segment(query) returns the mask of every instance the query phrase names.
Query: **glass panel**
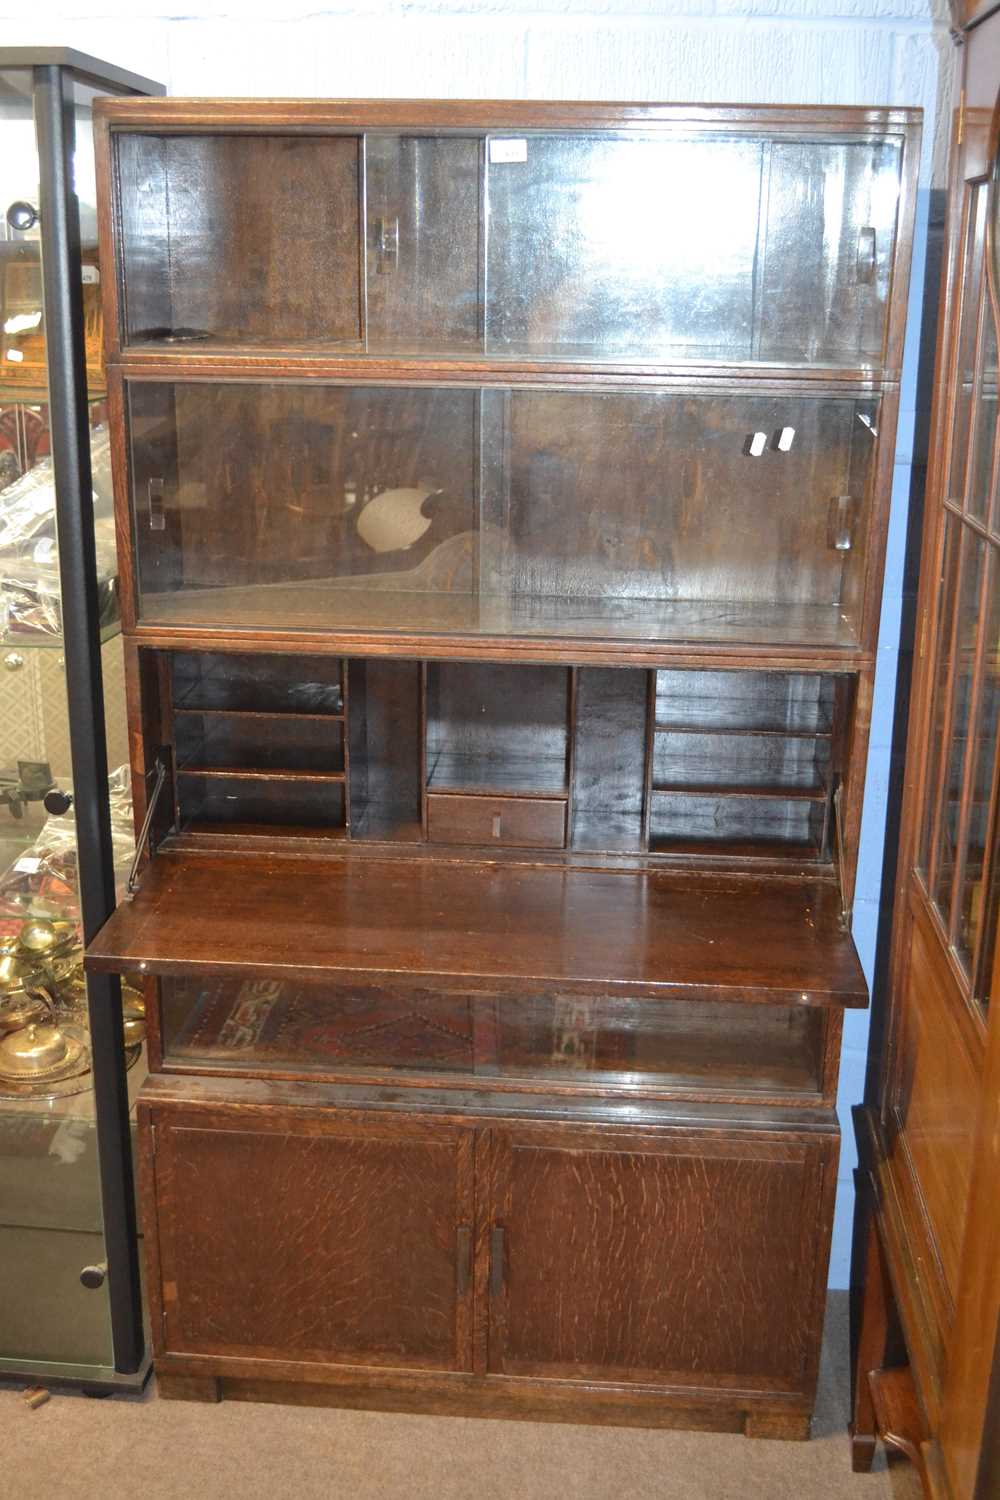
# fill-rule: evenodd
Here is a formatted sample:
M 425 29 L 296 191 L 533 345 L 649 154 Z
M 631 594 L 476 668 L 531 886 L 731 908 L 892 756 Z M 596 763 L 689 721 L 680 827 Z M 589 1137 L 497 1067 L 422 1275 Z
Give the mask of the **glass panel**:
M 703 395 L 401 388 L 140 383 L 129 390 L 141 619 L 149 623 L 607 638 L 612 640 L 679 639 L 854 645 L 862 593 L 877 402 L 846 397 Z
M 550 351 L 585 357 L 646 353 L 683 358 L 750 358 L 754 324 L 753 266 L 756 249 L 763 147 L 759 141 L 630 140 L 577 136 L 513 140 L 493 137 L 487 144 L 488 237 L 486 343 L 488 352 Z
M 1000 558 L 995 550 L 991 550 L 987 591 L 987 612 L 984 628 L 984 647 L 972 750 L 969 802 L 965 815 L 964 845 L 961 888 L 955 945 L 958 955 L 966 969 L 971 973 L 984 918 L 984 904 L 986 900 L 986 855 L 991 828 L 991 815 L 998 758 L 998 719 L 1000 715 Z
M 370 352 L 382 354 L 435 352 L 441 350 L 481 351 L 479 218 L 481 142 L 477 139 L 369 135 L 366 139 L 367 229 L 367 339 Z
M 957 519 L 946 512 L 944 516 L 944 540 L 940 584 L 938 592 L 939 610 L 934 658 L 934 684 L 931 700 L 930 749 L 927 761 L 923 820 L 917 866 L 929 884 L 936 827 L 935 813 L 938 807 L 938 793 L 950 705 L 949 688 L 953 655 L 955 626 L 954 612 L 958 579 L 959 549 L 962 527 Z
M 997 381 L 998 353 L 995 321 L 984 277 L 982 318 L 978 370 L 975 391 L 972 446 L 969 464 L 969 480 L 965 510 L 976 519 L 986 523 L 990 514 L 990 503 L 993 490 L 997 445 Z
M 225 343 L 301 343 L 359 347 L 361 332 L 359 138 L 255 135 L 167 136 L 122 133 L 116 137 L 122 248 L 125 276 L 125 333 L 130 341 L 190 342 L 208 338 Z
M 985 285 L 984 256 L 988 194 L 985 183 L 968 188 L 965 253 L 961 294 L 961 318 L 957 347 L 957 363 L 955 383 L 955 401 L 951 433 L 952 442 L 948 489 L 948 497 L 959 506 L 966 492 L 967 476 L 971 476 L 969 444 L 971 419 L 976 393 L 976 377 L 979 333 Z
M 284 981 L 205 979 L 162 979 L 161 1018 L 165 1063 L 174 1068 L 205 1067 L 217 1071 L 290 1072 L 351 1077 L 397 1072 L 438 1075 L 486 1085 L 502 1080 L 589 1084 L 600 1090 L 726 1089 L 770 1093 L 820 1093 L 824 1018 L 821 1010 L 705 1003 L 676 1008 L 629 1000 L 546 994 L 519 999 L 416 990 L 404 995 L 369 987 L 336 988 Z
M 902 157 L 897 143 L 676 135 L 596 135 L 580 132 L 492 136 L 371 133 L 339 136 L 116 135 L 127 339 L 324 345 L 373 354 L 489 353 L 490 357 L 865 363 L 881 359 Z
M 951 710 L 936 826 L 936 847 L 933 882 L 933 896 L 947 929 L 949 925 L 965 776 L 966 758 L 971 722 L 981 604 L 982 575 L 988 545 L 969 528 L 962 528 L 960 578 L 957 596 Z
M 34 135 L 31 69 L 0 73 L 0 631 L 3 669 L 0 674 L 0 1276 L 6 1291 L 0 1323 L 0 1371 L 12 1373 L 42 1362 L 55 1374 L 81 1364 L 104 1376 L 112 1362 L 107 1286 L 89 1291 L 79 1282 L 82 1267 L 105 1261 L 98 1152 L 80 932 L 80 899 L 73 816 L 46 818 L 42 799 L 50 786 L 70 787 L 71 753 L 63 658 L 54 483 L 49 442 L 48 375 L 38 208 L 40 167 Z M 100 591 L 106 636 L 102 654 L 108 748 L 112 766 L 128 762 L 123 655 L 117 631 L 117 586 L 101 335 L 90 89 L 74 84 L 72 122 L 76 133 L 73 173 L 80 214 L 86 359 Z M 114 841 L 118 874 L 124 876 L 133 842 L 126 770 L 116 779 Z M 135 1007 L 128 1049 L 130 1096 L 141 1081 L 141 1015 Z M 31 1055 L 27 1020 L 56 1028 L 45 1034 L 48 1056 Z M 39 957 L 32 947 L 39 935 L 53 939 L 56 948 Z M 37 1001 L 40 984 L 52 1001 Z

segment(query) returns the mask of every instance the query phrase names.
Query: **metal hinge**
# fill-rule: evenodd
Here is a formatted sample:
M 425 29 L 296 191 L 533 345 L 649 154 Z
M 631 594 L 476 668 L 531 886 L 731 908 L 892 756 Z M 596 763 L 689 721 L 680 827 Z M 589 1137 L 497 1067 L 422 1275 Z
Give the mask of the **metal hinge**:
M 150 839 L 152 823 L 160 796 L 167 779 L 167 768 L 162 753 L 158 753 L 155 764 L 156 772 L 153 790 L 148 802 L 143 822 L 137 839 L 135 852 L 126 882 L 125 897 L 127 901 L 132 900 L 138 888 L 138 869 L 146 846 Z

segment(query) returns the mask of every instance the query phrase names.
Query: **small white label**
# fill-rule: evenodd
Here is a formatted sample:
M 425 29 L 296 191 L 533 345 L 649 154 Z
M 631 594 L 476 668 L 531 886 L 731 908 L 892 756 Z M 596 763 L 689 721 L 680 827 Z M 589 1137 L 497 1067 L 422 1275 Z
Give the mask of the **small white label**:
M 99 284 L 100 280 L 100 271 L 97 266 L 89 265 L 83 265 L 81 269 L 81 280 L 84 285 L 92 285 Z
M 752 435 L 749 445 L 749 452 L 750 456 L 758 457 L 763 454 L 767 444 L 767 433 L 757 432 Z
M 12 362 L 19 363 L 23 361 L 24 357 L 22 350 L 14 348 L 9 348 L 6 352 L 6 358 Z
M 502 139 L 491 139 L 489 143 L 489 159 L 491 163 L 522 163 L 527 161 L 527 139 L 504 138 Z
M 42 860 L 40 857 L 28 856 L 24 856 L 17 860 L 13 867 L 15 872 L 29 874 L 36 874 L 42 866 Z
M 780 452 L 789 452 L 792 446 L 795 436 L 795 431 L 794 427 L 787 426 L 782 428 L 779 436 L 777 445 Z

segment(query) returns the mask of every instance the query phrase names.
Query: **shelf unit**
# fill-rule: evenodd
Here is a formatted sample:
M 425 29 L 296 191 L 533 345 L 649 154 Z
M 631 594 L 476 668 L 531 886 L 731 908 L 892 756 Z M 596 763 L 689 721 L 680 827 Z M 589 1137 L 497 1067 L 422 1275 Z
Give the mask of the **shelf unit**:
M 843 1011 L 867 1001 L 846 919 L 856 858 L 912 227 L 918 115 L 898 110 L 172 100 L 103 110 L 100 145 L 104 287 L 138 818 L 150 817 L 150 851 L 138 890 L 89 946 L 89 968 L 147 975 L 151 1076 L 141 1098 L 149 1289 L 161 1390 L 181 1397 L 241 1394 L 548 1418 L 678 1424 L 790 1437 L 806 1435 L 814 1396 L 838 1148 L 835 1101 Z M 652 234 L 642 210 L 654 178 L 666 203 L 697 178 L 669 234 Z M 310 1274 L 293 1316 L 283 1288 L 292 1258 Z

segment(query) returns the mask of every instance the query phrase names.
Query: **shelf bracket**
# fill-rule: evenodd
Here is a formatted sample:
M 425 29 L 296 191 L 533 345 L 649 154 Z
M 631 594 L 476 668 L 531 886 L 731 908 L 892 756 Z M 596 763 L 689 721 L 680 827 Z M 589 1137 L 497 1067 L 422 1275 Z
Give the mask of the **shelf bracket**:
M 132 900 L 138 888 L 138 870 L 146 846 L 150 842 L 152 823 L 161 794 L 166 783 L 167 769 L 162 753 L 156 756 L 154 786 L 148 801 L 144 818 L 137 840 L 135 852 L 126 882 L 125 895 L 126 902 Z

